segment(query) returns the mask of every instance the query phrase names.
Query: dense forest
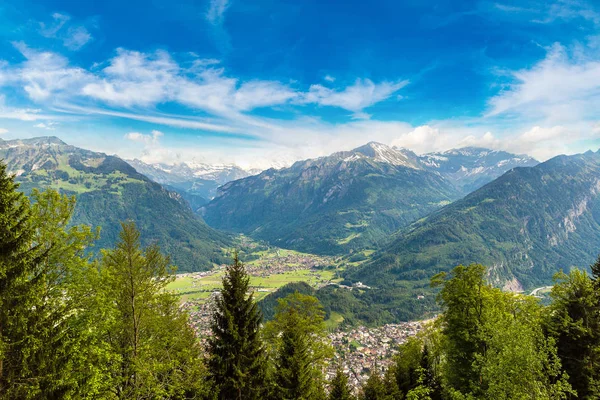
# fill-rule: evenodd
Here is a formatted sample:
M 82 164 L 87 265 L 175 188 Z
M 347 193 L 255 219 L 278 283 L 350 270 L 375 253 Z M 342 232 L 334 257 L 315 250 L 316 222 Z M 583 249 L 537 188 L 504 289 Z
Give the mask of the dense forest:
M 341 368 L 330 382 L 323 373 L 334 352 L 325 337 L 325 310 L 317 297 L 296 290 L 279 299 L 267 323 L 249 289 L 249 276 L 236 255 L 223 277 L 223 287 L 212 314 L 212 335 L 205 349 L 201 347 L 176 296 L 165 289 L 175 274 L 169 258 L 155 245 L 141 246 L 139 233 L 132 222 L 122 223 L 119 241 L 114 248 L 105 249 L 97 259 L 88 256 L 98 233 L 88 226 L 69 226 L 75 200 L 52 190 L 34 191 L 29 199 L 17 190 L 17 185 L 0 162 L 0 399 L 217 399 L 221 400 L 286 399 L 436 400 L 441 399 L 597 399 L 600 395 L 600 263 L 593 265 L 591 275 L 578 270 L 557 275 L 550 306 L 541 305 L 536 298 L 502 291 L 486 282 L 486 268 L 480 265 L 460 266 L 431 278 L 431 284 L 438 292 L 438 302 L 442 311 L 424 332 L 401 346 L 392 366 L 381 376 L 374 372 L 362 388 L 351 388 Z

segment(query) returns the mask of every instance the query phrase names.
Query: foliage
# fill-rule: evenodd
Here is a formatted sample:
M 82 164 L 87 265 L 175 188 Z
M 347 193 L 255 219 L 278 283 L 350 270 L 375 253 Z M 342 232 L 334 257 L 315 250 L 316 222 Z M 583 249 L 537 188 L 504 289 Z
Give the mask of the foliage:
M 560 360 L 557 356 L 555 342 L 544 336 L 541 321 L 541 307 L 534 299 L 502 292 L 485 283 L 485 268 L 475 264 L 468 267 L 458 266 L 447 276 L 441 274 L 433 279 L 433 284 L 442 286 L 440 298 L 444 311 L 441 321 L 445 350 L 446 364 L 442 370 L 443 378 L 449 393 L 459 393 L 476 398 L 497 399 L 532 398 L 541 399 L 564 399 L 572 390 L 567 381 L 567 375 L 562 372 Z
M 551 295 L 553 301 L 547 314 L 546 327 L 549 333 L 556 341 L 558 351 L 557 355 L 562 361 L 564 369 L 569 376 L 569 382 L 577 393 L 579 399 L 597 399 L 600 395 L 600 294 L 597 282 L 592 280 L 584 271 L 574 270 L 568 276 L 563 273 L 556 274 L 556 283 L 552 290 Z M 593 267 L 594 277 L 597 277 L 597 270 L 598 262 Z
M 187 324 L 187 315 L 180 311 L 176 297 L 163 289 L 173 278 L 173 269 L 168 258 L 162 255 L 156 244 L 142 249 L 140 243 L 140 234 L 133 223 L 123 223 L 119 242 L 115 248 L 103 252 L 94 292 L 99 298 L 97 303 L 104 318 L 98 330 L 104 346 L 111 355 L 109 374 L 106 381 L 107 387 L 118 399 L 141 398 L 182 398 L 202 391 L 203 368 L 200 359 L 200 350 L 192 330 Z

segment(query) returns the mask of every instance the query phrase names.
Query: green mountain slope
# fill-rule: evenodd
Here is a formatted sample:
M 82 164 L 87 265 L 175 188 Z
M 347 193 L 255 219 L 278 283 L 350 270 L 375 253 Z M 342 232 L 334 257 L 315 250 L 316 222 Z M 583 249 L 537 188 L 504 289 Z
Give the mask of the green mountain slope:
M 389 234 L 458 198 L 461 194 L 453 185 L 438 174 L 424 170 L 399 151 L 377 143 L 371 143 L 352 151 L 336 153 L 330 156 L 298 162 L 289 168 L 278 170 L 271 169 L 260 174 L 226 184 L 220 188 L 216 198 L 203 208 L 204 217 L 208 224 L 214 227 L 244 233 L 279 246 L 319 254 L 346 254 L 351 251 L 378 247 L 387 240 Z
M 21 190 L 28 193 L 34 188 L 52 187 L 68 194 L 76 195 L 77 203 L 73 223 L 78 225 L 82 223 L 101 227 L 101 237 L 96 246 L 101 248 L 113 245 L 118 237 L 121 221 L 134 220 L 141 232 L 143 243 L 156 241 L 182 272 L 207 269 L 217 262 L 224 262 L 222 248 L 230 245 L 229 237 L 210 228 L 195 214 L 178 194 L 168 191 L 138 172 L 128 164 L 119 158 L 70 146 L 54 137 L 21 140 L 0 141 L 0 159 L 7 163 L 9 170 L 17 175 L 17 181 L 21 183 Z
M 459 264 L 478 262 L 490 267 L 490 278 L 496 285 L 515 290 L 525 289 L 549 283 L 554 273 L 561 269 L 567 270 L 573 266 L 586 267 L 592 263 L 600 250 L 600 153 L 589 152 L 581 155 L 557 157 L 531 168 L 517 168 L 462 199 L 413 224 L 399 233 L 392 243 L 359 269 L 347 272 L 350 279 L 359 280 L 384 288 L 397 285 L 401 282 L 411 282 L 420 285 L 437 272 L 449 269 Z

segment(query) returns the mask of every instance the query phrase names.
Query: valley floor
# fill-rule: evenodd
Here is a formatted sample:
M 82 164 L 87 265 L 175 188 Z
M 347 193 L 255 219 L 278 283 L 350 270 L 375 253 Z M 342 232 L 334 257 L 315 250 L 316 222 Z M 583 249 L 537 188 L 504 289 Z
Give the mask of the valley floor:
M 335 356 L 327 372 L 328 377 L 334 375 L 336 366 L 341 364 L 351 383 L 356 389 L 366 380 L 371 371 L 384 371 L 389 365 L 399 345 L 405 342 L 407 338 L 416 335 L 424 326 L 427 321 L 419 321 L 385 325 L 377 328 L 358 327 L 350 330 L 338 329 L 344 317 L 333 311 L 326 323 L 330 333 L 328 337 L 335 349 Z M 331 284 L 338 284 L 341 279 L 336 277 L 335 259 L 280 249 L 270 249 L 251 254 L 257 258 L 244 264 L 251 278 L 250 284 L 254 292 L 255 297 L 259 300 L 288 283 L 304 281 L 316 288 Z M 179 274 L 168 288 L 180 296 L 182 305 L 190 314 L 190 322 L 199 338 L 204 344 L 210 333 L 210 323 L 214 300 L 220 289 L 225 266 L 221 266 L 211 271 L 193 273 Z M 322 270 L 323 266 L 330 267 Z

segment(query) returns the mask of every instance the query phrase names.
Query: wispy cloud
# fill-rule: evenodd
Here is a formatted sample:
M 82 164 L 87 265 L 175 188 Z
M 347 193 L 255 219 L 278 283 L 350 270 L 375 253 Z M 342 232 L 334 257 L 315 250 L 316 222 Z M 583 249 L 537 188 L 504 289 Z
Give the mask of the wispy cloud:
M 210 23 L 215 25 L 220 24 L 223 22 L 225 12 L 230 5 L 230 0 L 210 0 L 209 6 L 208 10 L 206 14 L 206 18 Z
M 502 12 L 516 14 L 526 15 L 530 22 L 541 24 L 548 24 L 557 21 L 570 21 L 576 19 L 581 19 L 589 21 L 597 25 L 600 24 L 600 14 L 591 2 L 580 0 L 558 0 L 554 1 L 516 2 L 509 3 L 499 2 L 494 4 L 494 9 Z
M 324 106 L 332 106 L 341 108 L 356 113 L 360 118 L 366 115 L 361 111 L 388 98 L 409 83 L 408 80 L 404 80 L 393 82 L 389 82 L 385 81 L 377 84 L 368 79 L 357 79 L 353 85 L 349 86 L 342 90 L 337 90 L 328 88 L 319 84 L 313 85 L 309 89 L 308 93 L 304 94 L 301 101 L 308 103 L 315 103 Z
M 9 132 L 10 131 L 4 128 L 0 128 L 0 135 L 5 134 Z
M 46 38 L 60 39 L 65 47 L 71 50 L 79 50 L 93 39 L 87 28 L 82 24 L 75 24 L 71 22 L 71 16 L 57 12 L 52 15 L 52 21 L 48 23 L 42 22 L 39 23 L 40 27 L 39 33 Z
M 514 79 L 509 87 L 493 97 L 489 100 L 490 108 L 487 117 L 511 115 L 531 120 L 559 123 L 582 121 L 592 118 L 597 118 L 597 111 L 600 106 L 600 59 L 595 48 L 578 46 L 571 50 L 557 43 L 547 49 L 547 54 L 545 58 L 530 68 L 514 71 L 509 74 Z

